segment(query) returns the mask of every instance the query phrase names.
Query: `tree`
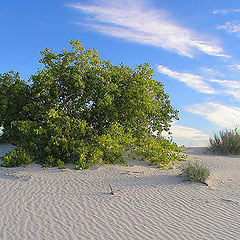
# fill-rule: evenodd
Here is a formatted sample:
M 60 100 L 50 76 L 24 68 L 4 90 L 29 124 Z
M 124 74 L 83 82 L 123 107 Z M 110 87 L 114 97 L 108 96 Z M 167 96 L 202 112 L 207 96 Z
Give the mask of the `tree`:
M 26 119 L 25 114 L 23 110 L 23 106 L 27 104 L 30 99 L 31 94 L 30 91 L 30 87 L 26 82 L 21 80 L 19 73 L 14 73 L 12 70 L 8 73 L 0 74 L 0 126 L 3 126 L 4 129 L 4 133 L 1 137 L 1 142 L 10 142 L 17 138 L 18 134 L 11 124 L 14 121 Z
M 109 61 L 102 61 L 96 50 L 84 49 L 79 41 L 71 41 L 72 51 L 62 51 L 59 55 L 47 49 L 41 53 L 43 57 L 40 61 L 45 67 L 31 77 L 28 84 L 20 80 L 18 74 L 11 73 L 2 75 L 0 87 L 7 90 L 0 93 L 1 105 L 1 122 L 4 127 L 4 133 L 1 139 L 6 139 L 18 147 L 18 154 L 11 152 L 3 159 L 3 165 L 15 165 L 17 155 L 21 154 L 27 157 L 27 162 L 34 161 L 46 166 L 62 165 L 68 162 L 74 162 L 77 169 L 88 168 L 90 163 L 110 163 L 123 162 L 123 154 L 126 149 L 131 148 L 131 154 L 144 157 L 149 163 L 164 167 L 183 158 L 180 154 L 181 150 L 177 145 L 170 140 L 164 139 L 161 135 L 162 131 L 169 131 L 170 126 L 173 119 L 178 119 L 177 112 L 170 104 L 169 97 L 164 91 L 163 85 L 153 79 L 153 71 L 148 64 L 139 65 L 132 69 L 122 64 L 115 66 Z M 18 106 L 11 115 L 9 111 L 10 106 Z M 8 91 L 12 94 L 13 98 L 8 98 Z M 16 102 L 17 97 L 22 100 Z

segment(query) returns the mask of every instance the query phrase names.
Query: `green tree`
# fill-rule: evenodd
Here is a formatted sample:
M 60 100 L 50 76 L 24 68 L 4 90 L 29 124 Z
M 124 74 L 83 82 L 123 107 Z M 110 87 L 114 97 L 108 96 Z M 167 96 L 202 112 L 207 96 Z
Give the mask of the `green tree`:
M 69 162 L 75 163 L 77 169 L 83 169 L 89 167 L 90 163 L 110 163 L 123 162 L 123 153 L 127 148 L 131 148 L 131 153 L 142 156 L 152 164 L 156 164 L 160 167 L 165 167 L 174 162 L 183 158 L 180 154 L 181 150 L 172 142 L 161 137 L 162 130 L 169 131 L 172 120 L 177 118 L 178 112 L 172 108 L 168 96 L 164 91 L 163 85 L 153 79 L 154 74 L 148 64 L 139 65 L 133 69 L 122 64 L 115 66 L 109 61 L 102 61 L 96 50 L 84 49 L 79 41 L 71 41 L 72 51 L 63 50 L 59 55 L 47 49 L 41 53 L 43 57 L 40 61 L 45 67 L 31 77 L 28 84 L 20 80 L 18 74 L 11 73 L 2 75 L 0 86 L 7 90 L 0 93 L 1 105 L 4 109 L 0 119 L 4 129 L 2 139 L 6 139 L 20 148 L 34 161 L 46 166 L 54 166 Z M 12 105 L 17 106 L 12 117 L 8 111 Z M 9 99 L 7 91 L 10 91 L 13 97 Z M 17 101 L 15 97 L 22 99 Z M 4 161 L 3 157 L 3 165 L 7 165 Z
M 15 73 L 11 71 L 8 73 L 0 74 L 0 124 L 4 129 L 4 134 L 0 137 L 1 142 L 11 142 L 18 137 L 18 134 L 11 124 L 14 121 L 26 119 L 25 112 L 24 114 L 23 108 L 29 101 L 31 97 L 31 91 L 30 87 L 26 82 L 21 80 L 19 73 Z

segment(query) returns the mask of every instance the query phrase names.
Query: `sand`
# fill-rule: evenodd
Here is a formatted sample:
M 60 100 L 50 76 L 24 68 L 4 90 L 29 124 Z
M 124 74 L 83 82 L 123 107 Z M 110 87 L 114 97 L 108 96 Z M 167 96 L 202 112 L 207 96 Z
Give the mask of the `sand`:
M 209 186 L 199 183 L 183 182 L 178 169 L 168 170 L 161 170 L 155 167 L 149 167 L 145 162 L 133 161 L 129 160 L 129 166 L 114 165 L 96 166 L 89 170 L 79 171 L 74 170 L 72 165 L 67 165 L 67 169 L 64 173 L 59 168 L 42 169 L 40 165 L 35 164 L 22 168 L 0 168 L 0 240 L 25 240 L 35 239 L 51 240 L 68 239 L 112 239 L 116 240 L 145 239 L 180 239 L 184 240 L 191 239 L 224 239 L 240 239 L 240 156 L 217 156 L 208 153 L 205 148 L 190 148 L 185 151 L 191 160 L 201 160 L 209 164 L 213 176 L 208 182 Z M 5 145 L 0 145 L 0 156 L 13 147 Z M 110 194 L 110 184 L 115 195 Z

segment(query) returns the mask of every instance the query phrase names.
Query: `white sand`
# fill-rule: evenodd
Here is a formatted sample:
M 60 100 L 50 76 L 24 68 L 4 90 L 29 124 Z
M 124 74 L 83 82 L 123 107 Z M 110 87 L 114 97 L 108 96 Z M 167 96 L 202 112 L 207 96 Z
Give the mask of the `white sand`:
M 32 240 L 89 239 L 99 240 L 104 239 L 125 240 L 136 239 L 180 239 L 184 240 L 191 239 L 220 239 L 224 240 L 231 239 L 240 239 L 240 157 L 227 157 L 204 154 L 205 148 L 191 148 L 187 151 L 191 160 L 202 160 L 208 163 L 212 171 L 212 177 L 209 181 L 209 186 L 197 183 L 182 182 L 182 178 L 178 177 L 178 170 L 161 170 L 157 168 L 148 166 L 143 162 L 131 161 L 129 167 L 118 165 L 113 166 L 107 165 L 88 170 L 80 171 L 74 170 L 72 166 L 68 166 L 66 173 L 56 168 L 43 170 L 40 166 L 35 164 L 25 168 L 0 168 L 0 240 Z M 9 145 L 0 145 L 0 155 L 9 150 Z M 109 184 L 111 184 L 115 194 L 111 196 Z

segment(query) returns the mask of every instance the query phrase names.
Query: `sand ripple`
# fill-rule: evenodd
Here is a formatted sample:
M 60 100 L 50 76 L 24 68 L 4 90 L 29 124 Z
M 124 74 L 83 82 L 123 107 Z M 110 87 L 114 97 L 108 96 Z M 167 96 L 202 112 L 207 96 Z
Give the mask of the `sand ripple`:
M 55 168 L 43 170 L 37 165 L 32 165 L 25 169 L 21 168 L 8 169 L 0 168 L 0 208 L 1 214 L 0 239 L 6 240 L 17 239 L 44 239 L 58 240 L 63 239 L 94 239 L 98 240 L 105 239 L 123 240 L 138 239 L 209 239 L 240 239 L 240 195 L 239 190 L 240 182 L 237 176 L 223 183 L 218 180 L 208 187 L 202 184 L 194 184 L 183 182 L 177 175 L 177 170 L 162 171 L 153 167 L 139 166 L 126 167 L 120 166 L 103 166 L 94 170 L 78 171 L 70 169 L 65 172 Z M 234 171 L 240 172 L 240 159 L 237 159 L 239 163 Z M 110 184 L 114 191 L 114 195 L 110 194 Z M 216 169 L 215 174 L 220 174 Z M 220 163 L 225 165 L 224 160 Z M 31 180 L 26 180 L 31 176 Z

